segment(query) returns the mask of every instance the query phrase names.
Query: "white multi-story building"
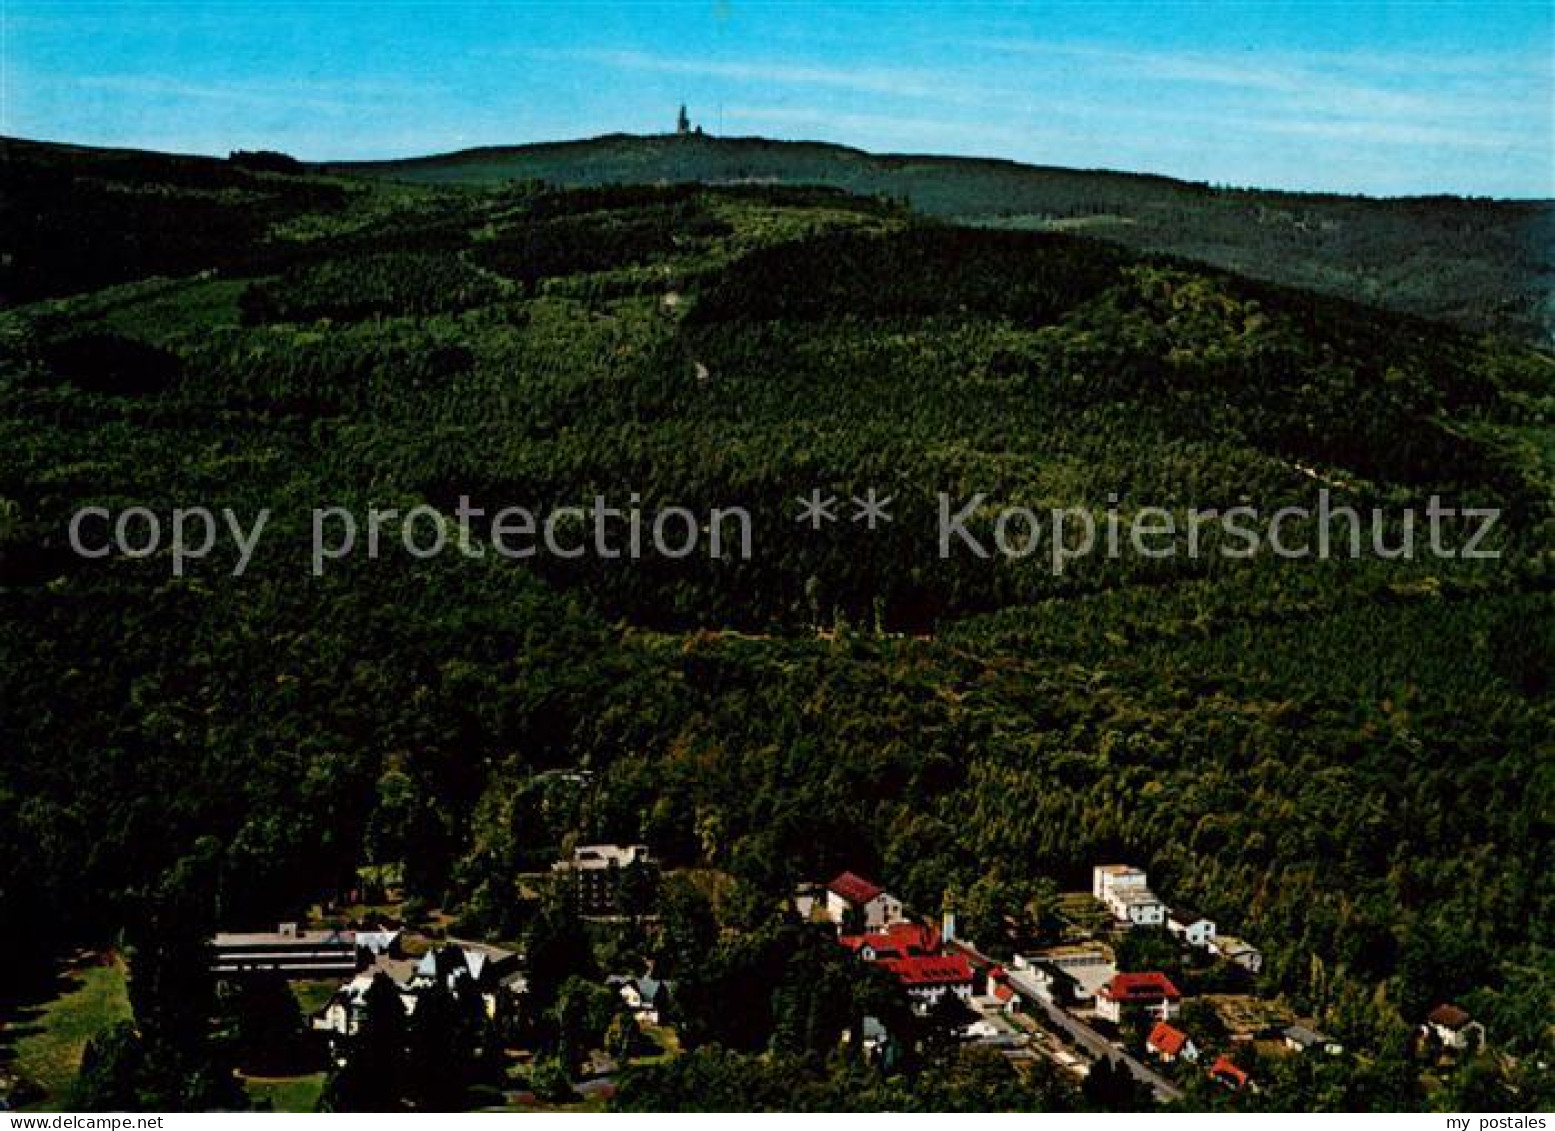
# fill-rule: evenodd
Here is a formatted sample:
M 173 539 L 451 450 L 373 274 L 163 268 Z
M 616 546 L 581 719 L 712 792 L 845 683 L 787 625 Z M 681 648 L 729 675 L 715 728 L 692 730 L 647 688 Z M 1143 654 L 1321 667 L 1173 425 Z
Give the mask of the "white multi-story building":
M 882 959 L 876 964 L 895 975 L 905 991 L 915 1012 L 926 1015 L 948 992 L 965 1003 L 971 1000 L 975 973 L 967 957 L 958 951 L 949 954 Z
M 560 861 L 552 865 L 553 873 L 571 882 L 579 912 L 584 915 L 610 915 L 619 912 L 619 897 L 624 879 L 631 869 L 647 869 L 656 877 L 658 866 L 646 845 L 595 844 L 576 847 L 570 860 Z
M 1093 868 L 1093 896 L 1104 904 L 1118 921 L 1139 926 L 1160 926 L 1166 923 L 1167 908 L 1149 888 L 1147 875 L 1143 870 L 1124 865 L 1103 865 Z
M 1130 1013 L 1141 1012 L 1159 1021 L 1169 1021 L 1178 1014 L 1182 994 L 1166 975 L 1158 972 L 1120 973 L 1097 992 L 1095 1012 L 1100 1017 L 1120 1025 Z

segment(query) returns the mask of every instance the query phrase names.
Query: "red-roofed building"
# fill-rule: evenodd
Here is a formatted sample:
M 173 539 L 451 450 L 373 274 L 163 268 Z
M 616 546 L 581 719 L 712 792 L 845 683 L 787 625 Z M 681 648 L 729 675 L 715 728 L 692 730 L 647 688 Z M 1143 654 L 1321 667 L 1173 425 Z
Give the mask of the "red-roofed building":
M 862 906 L 882 894 L 883 889 L 872 882 L 852 872 L 843 872 L 832 880 L 827 886 L 829 891 L 854 904 Z
M 839 943 L 871 962 L 889 958 L 902 958 L 940 954 L 942 946 L 940 933 L 933 927 L 912 923 L 895 923 L 880 931 L 858 934 L 839 935 Z
M 944 953 L 944 937 L 932 926 L 898 921 L 877 931 L 840 935 L 838 942 L 865 961 L 873 963 L 893 974 L 903 986 L 918 1011 L 925 1012 L 948 992 L 966 1001 L 972 994 L 976 974 L 967 956 L 959 951 Z
M 1191 1062 L 1197 1060 L 1199 1054 L 1196 1046 L 1187 1034 L 1163 1021 L 1155 1024 L 1147 1038 L 1147 1048 L 1163 1061 L 1169 1063 L 1181 1058 Z
M 956 952 L 952 954 L 885 959 L 879 960 L 878 965 L 895 975 L 912 1000 L 915 1008 L 924 1013 L 948 992 L 966 1002 L 971 997 L 974 975 L 970 962 L 964 954 Z
M 1008 974 L 1004 968 L 996 965 L 984 972 L 987 980 L 987 996 L 993 999 L 1004 1012 L 1011 1013 L 1019 1012 L 1021 1008 L 1021 998 L 1010 984 Z
M 1225 1057 L 1220 1055 L 1208 1070 L 1208 1074 L 1211 1079 L 1233 1090 L 1240 1090 L 1248 1085 L 1250 1081 L 1248 1073 L 1234 1064 Z
M 904 920 L 903 905 L 900 901 L 871 881 L 851 872 L 844 872 L 826 884 L 826 916 L 834 923 L 868 932 L 879 931 Z
M 1158 972 L 1141 973 L 1119 973 L 1097 991 L 1096 998 L 1096 1015 L 1116 1023 L 1121 1023 L 1126 1015 L 1142 1011 L 1161 1021 L 1169 1020 L 1177 1014 L 1182 995 L 1166 975 Z

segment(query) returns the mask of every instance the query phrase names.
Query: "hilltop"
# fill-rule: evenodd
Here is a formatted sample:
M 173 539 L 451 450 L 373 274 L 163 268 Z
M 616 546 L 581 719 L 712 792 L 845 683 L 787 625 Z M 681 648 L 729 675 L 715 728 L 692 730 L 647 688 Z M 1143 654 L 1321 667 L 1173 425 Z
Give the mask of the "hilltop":
M 1480 330 L 1499 330 L 1533 342 L 1555 342 L 1555 204 L 1549 201 L 1498 201 L 1440 196 L 1387 199 L 1210 186 L 1155 175 L 1031 166 L 1007 160 L 871 153 L 835 144 L 705 136 L 614 134 L 587 140 L 475 149 L 398 161 L 326 164 L 325 170 L 426 184 L 491 185 L 519 178 L 565 186 L 637 183 L 750 183 L 823 185 L 901 200 L 927 215 L 976 226 L 1077 231 L 1138 250 L 1178 255 L 1268 281 L 1300 286 Z

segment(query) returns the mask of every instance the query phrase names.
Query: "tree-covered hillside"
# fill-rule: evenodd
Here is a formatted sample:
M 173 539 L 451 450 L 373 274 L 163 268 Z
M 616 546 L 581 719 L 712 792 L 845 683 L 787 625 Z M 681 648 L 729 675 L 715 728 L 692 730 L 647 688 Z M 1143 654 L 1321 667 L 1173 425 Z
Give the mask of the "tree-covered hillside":
M 4 159 L 0 414 L 0 921 L 14 926 L 0 996 L 19 993 L 69 947 L 115 938 L 166 878 L 194 860 L 211 872 L 210 922 L 261 927 L 357 888 L 364 866 L 402 867 L 408 896 L 471 933 L 519 939 L 533 924 L 520 880 L 578 841 L 647 842 L 670 866 L 717 870 L 729 880 L 723 925 L 766 938 L 796 881 L 852 868 L 880 877 L 922 911 L 953 899 L 971 936 L 994 941 L 1053 884 L 1073 889 L 1103 857 L 1146 864 L 1165 898 L 1194 904 L 1266 952 L 1261 988 L 1329 1027 L 1357 1054 L 1340 1078 L 1268 1080 L 1257 1104 L 1374 1107 L 1549 1102 L 1555 894 L 1548 863 L 1555 802 L 1554 361 L 1524 345 L 1067 233 L 950 226 L 883 197 L 769 184 L 549 187 L 535 181 L 457 187 L 294 171 L 274 159 L 225 162 L 9 145 Z M 936 495 L 1089 512 L 1315 505 L 1320 490 L 1361 511 L 1383 508 L 1389 545 L 1431 497 L 1502 511 L 1489 560 L 1088 556 L 1066 566 L 935 553 Z M 620 560 L 410 555 L 394 539 L 310 570 L 310 509 L 583 506 L 597 494 L 653 508 L 745 505 L 754 517 L 751 557 Z M 176 576 L 168 553 L 83 559 L 66 544 L 70 515 L 85 505 L 273 511 L 242 576 L 229 541 Z M 1501 1053 L 1472 1079 L 1422 1079 L 1405 1052 L 1407 1028 L 1449 999 L 1481 1017 Z M 848 519 L 816 532 L 793 522 L 797 498 L 817 488 L 842 498 L 890 494 L 896 520 L 871 534 Z M 818 1061 L 782 1061 L 750 1079 L 783 1095 L 791 1072 L 820 1081 Z M 1212 215 L 1239 198 L 1171 186 Z M 1318 210 L 1406 207 L 1311 201 Z
M 1031 166 L 1000 160 L 873 154 L 837 145 L 744 138 L 613 135 L 584 141 L 472 150 L 404 161 L 334 165 L 332 169 L 427 184 L 493 184 L 531 177 L 562 185 L 664 182 L 818 184 L 901 200 L 927 215 L 973 226 L 1078 231 L 1136 250 L 1174 254 L 1277 283 L 1299 286 L 1477 329 L 1495 329 L 1547 346 L 1555 339 L 1555 206 L 1548 201 L 1495 201 L 1437 197 L 1386 199 L 1282 192 L 1242 186 L 1210 186 L 1158 176 Z

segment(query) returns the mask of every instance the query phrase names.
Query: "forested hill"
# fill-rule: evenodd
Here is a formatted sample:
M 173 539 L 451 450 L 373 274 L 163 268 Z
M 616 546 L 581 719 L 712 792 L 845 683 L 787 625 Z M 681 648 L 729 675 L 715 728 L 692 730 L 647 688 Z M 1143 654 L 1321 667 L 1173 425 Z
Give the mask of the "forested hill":
M 196 928 L 264 926 L 402 874 L 409 914 L 523 948 L 543 923 L 523 881 L 579 842 L 648 843 L 667 866 L 717 880 L 718 918 L 688 975 L 706 1008 L 685 1039 L 732 1048 L 756 1079 L 765 1049 L 814 1051 L 798 1071 L 828 1071 L 805 1026 L 774 1031 L 769 949 L 796 881 L 855 868 L 929 913 L 954 900 L 965 933 L 992 950 L 1051 929 L 1054 888 L 1083 887 L 1094 862 L 1144 865 L 1165 900 L 1194 906 L 1266 954 L 1257 989 L 1342 1039 L 1347 1056 L 1260 1066 L 1258 1093 L 1205 1092 L 1203 1106 L 1546 1110 L 1551 1101 L 1555 800 L 1555 600 L 1552 596 L 1555 364 L 1510 341 L 1063 233 L 977 229 L 938 222 L 884 198 L 768 184 L 551 188 L 532 181 L 456 187 L 307 173 L 263 154 L 225 161 L 10 144 L 0 208 L 0 923 L 12 925 L 0 999 L 50 981 L 51 960 L 139 921 Z M 935 553 L 935 494 L 1086 512 L 1316 506 L 1320 490 L 1380 521 L 1372 534 L 1393 551 L 1430 498 L 1504 512 L 1484 559 L 1261 557 L 1094 555 L 1068 566 Z M 755 515 L 754 554 L 625 560 L 409 554 L 397 534 L 310 572 L 311 509 L 393 510 L 578 506 L 600 496 L 656 508 L 743 505 Z M 273 516 L 242 576 L 230 540 L 178 573 L 168 551 L 84 558 L 66 544 L 71 515 L 88 504 L 160 515 L 195 505 Z M 1471 1010 L 1493 1036 L 1494 1053 L 1453 1075 L 1412 1059 L 1412 1027 L 1444 1000 Z M 841 521 L 818 531 L 795 524 L 795 500 L 818 488 L 840 499 Z M 166 879 L 204 877 L 174 918 L 150 918 Z M 871 534 L 845 502 L 876 489 L 895 519 Z M 1311 520 L 1286 524 L 1290 544 L 1313 538 Z
M 666 182 L 816 184 L 904 200 L 923 213 L 972 225 L 1081 231 L 1139 250 L 1178 254 L 1265 280 L 1300 286 L 1478 329 L 1496 329 L 1532 342 L 1555 342 L 1555 204 L 1441 197 L 1391 199 L 1212 187 L 1158 176 L 1025 165 L 1001 160 L 868 153 L 838 145 L 745 138 L 613 135 L 588 140 L 472 150 L 400 161 L 330 165 L 330 169 L 434 184 L 491 184 L 531 177 L 562 185 Z

